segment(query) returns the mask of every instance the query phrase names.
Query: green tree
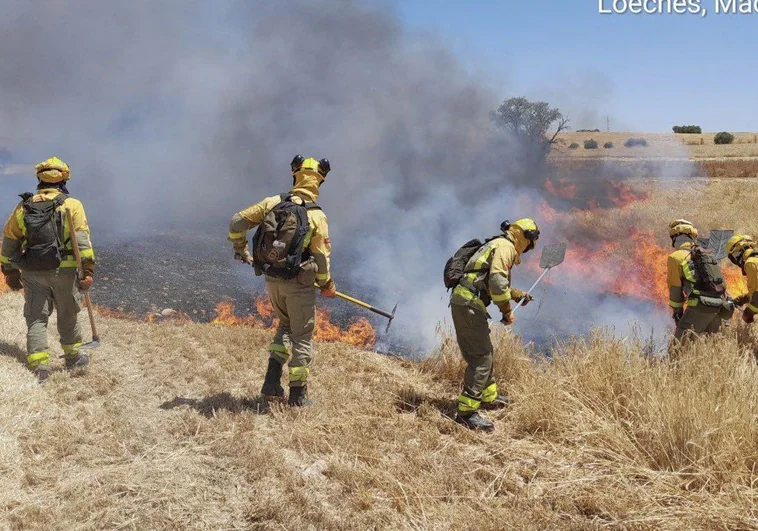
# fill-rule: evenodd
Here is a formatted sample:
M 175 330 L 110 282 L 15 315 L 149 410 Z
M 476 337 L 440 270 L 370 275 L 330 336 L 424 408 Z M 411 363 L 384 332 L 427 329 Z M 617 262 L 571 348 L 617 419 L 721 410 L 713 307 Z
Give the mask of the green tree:
M 550 106 L 547 102 L 533 102 L 523 97 L 505 99 L 496 111 L 492 113 L 492 118 L 495 124 L 512 135 L 517 140 L 530 156 L 544 159 L 556 141 L 559 134 L 568 129 L 569 119 L 563 116 L 559 110 Z M 548 131 L 555 125 L 555 132 L 548 137 Z

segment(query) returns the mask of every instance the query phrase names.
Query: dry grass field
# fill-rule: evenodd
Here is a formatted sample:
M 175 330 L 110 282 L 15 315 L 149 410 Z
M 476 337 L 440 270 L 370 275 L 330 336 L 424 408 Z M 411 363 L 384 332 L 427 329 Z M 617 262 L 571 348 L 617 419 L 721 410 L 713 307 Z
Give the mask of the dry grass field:
M 735 137 L 734 143 L 730 145 L 714 145 L 713 140 L 715 133 L 693 134 L 639 133 L 615 132 L 568 132 L 561 135 L 560 152 L 556 155 L 584 158 L 606 157 L 623 158 L 651 158 L 688 157 L 692 159 L 717 159 L 721 158 L 758 157 L 758 133 L 733 133 Z M 624 142 L 631 137 L 644 138 L 648 141 L 648 147 L 624 148 Z M 596 140 L 599 145 L 598 149 L 587 150 L 583 148 L 583 142 L 590 139 Z M 613 142 L 614 148 L 603 149 L 605 142 Z M 579 149 L 567 149 L 572 142 L 580 145 Z
M 463 364 L 449 331 L 440 331 L 440 347 L 422 362 L 397 359 L 338 343 L 319 343 L 312 381 L 313 409 L 291 410 L 278 403 L 267 405 L 259 396 L 270 332 L 253 327 L 173 323 L 158 324 L 100 317 L 103 347 L 96 351 L 90 374 L 70 378 L 56 359 L 54 376 L 41 388 L 23 364 L 25 330 L 20 293 L 0 293 L 0 529 L 19 530 L 173 529 L 350 530 L 355 529 L 460 530 L 541 529 L 758 530 L 758 330 L 735 323 L 725 335 L 691 344 L 679 354 L 677 363 L 649 357 L 646 343 L 634 337 L 615 339 L 602 333 L 556 345 L 551 362 L 534 356 L 512 331 L 495 324 L 496 373 L 513 402 L 508 409 L 492 414 L 498 429 L 491 435 L 472 433 L 452 422 Z M 571 213 L 564 229 L 601 238 L 637 227 L 650 229 L 663 242 L 670 217 L 687 217 L 703 228 L 732 228 L 758 235 L 758 219 L 751 215 L 758 192 L 758 180 L 659 180 L 647 186 L 653 196 L 620 209 L 599 209 Z
M 103 343 L 87 376 L 73 378 L 59 370 L 43 388 L 22 365 L 24 334 L 21 294 L 2 294 L 0 313 L 0 529 L 443 529 L 758 529 L 758 373 L 754 359 L 758 346 L 757 334 L 738 325 L 729 335 L 690 346 L 676 365 L 645 357 L 645 345 L 631 337 L 616 341 L 600 334 L 558 346 L 552 363 L 533 358 L 516 336 L 496 325 L 496 371 L 513 401 L 509 409 L 493 414 L 499 429 L 491 435 L 471 433 L 451 421 L 463 365 L 453 339 L 443 331 L 439 350 L 423 363 L 397 359 L 339 344 L 320 344 L 311 384 L 317 407 L 294 411 L 275 403 L 270 409 L 258 396 L 269 333 L 255 328 L 190 324 L 151 324 L 127 320 L 101 319 Z

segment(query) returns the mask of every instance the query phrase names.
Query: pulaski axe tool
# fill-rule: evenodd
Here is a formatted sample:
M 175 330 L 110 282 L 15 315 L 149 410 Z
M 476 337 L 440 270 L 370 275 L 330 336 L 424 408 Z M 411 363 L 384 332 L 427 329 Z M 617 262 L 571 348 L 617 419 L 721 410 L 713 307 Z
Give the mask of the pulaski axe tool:
M 567 243 L 560 243 L 544 247 L 541 255 L 539 267 L 544 270 L 527 292 L 527 295 L 531 293 L 548 272 L 553 268 L 561 264 L 564 260 L 567 247 Z M 518 309 L 522 306 L 523 298 L 512 312 L 514 315 Z
M 89 291 L 84 291 L 83 295 L 86 304 L 90 322 L 92 334 L 92 341 L 88 343 L 81 345 L 80 349 L 95 349 L 100 346 L 100 342 L 96 327 Z M 77 238 L 74 229 L 72 214 L 70 209 L 65 210 L 69 228 L 69 236 L 71 240 L 74 253 L 77 265 L 77 273 L 80 280 L 83 274 L 82 263 L 80 251 Z
M 391 313 L 375 307 L 367 303 L 337 291 L 336 296 L 346 301 L 359 306 L 388 319 L 389 321 L 385 330 L 385 333 L 387 333 L 395 316 L 396 310 L 398 305 L 396 304 Z

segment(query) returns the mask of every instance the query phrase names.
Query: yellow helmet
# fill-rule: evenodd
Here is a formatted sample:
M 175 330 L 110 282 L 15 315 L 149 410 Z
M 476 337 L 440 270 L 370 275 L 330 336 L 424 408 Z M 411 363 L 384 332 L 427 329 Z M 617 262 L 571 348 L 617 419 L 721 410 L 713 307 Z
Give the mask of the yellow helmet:
M 523 218 L 514 222 L 504 221 L 501 225 L 501 231 L 511 233 L 516 240 L 516 244 L 517 250 L 522 254 L 534 249 L 536 243 L 539 238 L 540 232 L 536 223 L 532 218 Z
M 57 157 L 52 157 L 35 165 L 35 168 L 38 179 L 42 182 L 54 184 L 65 181 L 70 180 L 70 170 L 67 164 Z
M 293 175 L 303 171 L 307 171 L 316 172 L 320 177 L 322 182 L 331 169 L 329 160 L 325 158 L 318 161 L 314 158 L 310 157 L 306 159 L 301 155 L 296 155 L 291 162 L 291 168 Z
M 673 239 L 680 235 L 686 235 L 690 236 L 694 240 L 696 240 L 698 236 L 698 231 L 690 221 L 683 219 L 679 219 L 672 221 L 669 225 L 669 233 L 671 238 Z
M 755 244 L 751 236 L 740 234 L 734 234 L 727 243 L 727 252 L 729 260 L 734 264 L 740 266 L 744 263 L 745 251 L 752 248 Z

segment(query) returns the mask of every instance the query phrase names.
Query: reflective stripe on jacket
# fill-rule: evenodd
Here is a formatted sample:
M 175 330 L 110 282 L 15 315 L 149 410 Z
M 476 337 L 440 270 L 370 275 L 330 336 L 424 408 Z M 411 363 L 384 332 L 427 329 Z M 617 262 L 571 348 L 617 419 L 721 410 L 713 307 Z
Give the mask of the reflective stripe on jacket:
M 507 303 L 511 300 L 510 279 L 510 270 L 514 264 L 519 263 L 519 255 L 513 242 L 509 238 L 507 234 L 496 238 L 486 243 L 472 256 L 466 267 L 464 276 L 460 283 L 453 291 L 451 298 L 451 304 L 467 305 L 484 311 L 491 301 L 499 306 Z

